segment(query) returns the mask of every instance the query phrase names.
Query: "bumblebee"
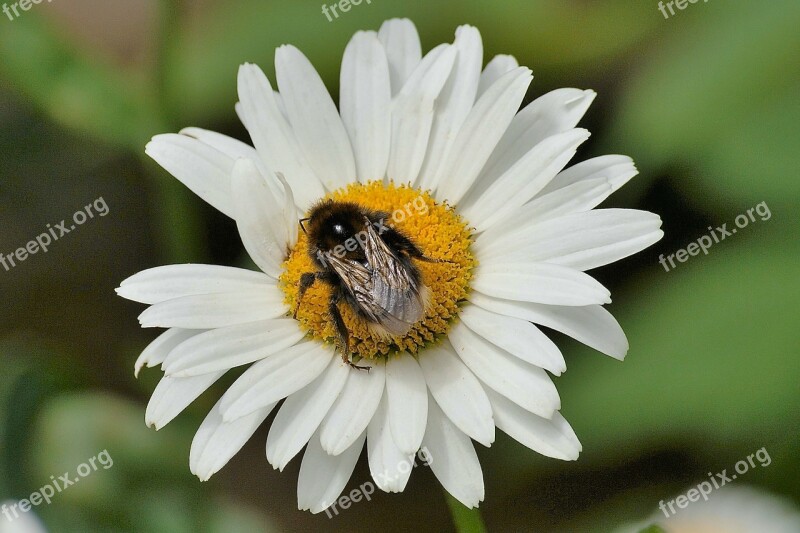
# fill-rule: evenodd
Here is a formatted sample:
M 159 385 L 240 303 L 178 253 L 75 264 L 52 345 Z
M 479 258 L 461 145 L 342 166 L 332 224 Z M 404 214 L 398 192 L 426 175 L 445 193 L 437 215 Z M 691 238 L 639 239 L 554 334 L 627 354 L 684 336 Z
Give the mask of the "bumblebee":
M 295 319 L 305 291 L 317 281 L 328 284 L 333 289 L 328 303 L 328 314 L 336 332 L 336 344 L 344 361 L 356 368 L 363 369 L 350 361 L 349 334 L 341 315 L 339 304 L 347 305 L 368 324 L 372 332 L 386 338 L 405 335 L 424 316 L 428 300 L 428 291 L 413 260 L 436 262 L 440 260 L 427 257 L 409 238 L 388 224 L 389 213 L 367 209 L 355 203 L 329 200 L 325 200 L 312 207 L 308 217 L 300 220 L 301 227 L 308 237 L 308 252 L 318 271 L 305 273 L 300 278 L 297 302 L 294 313 Z

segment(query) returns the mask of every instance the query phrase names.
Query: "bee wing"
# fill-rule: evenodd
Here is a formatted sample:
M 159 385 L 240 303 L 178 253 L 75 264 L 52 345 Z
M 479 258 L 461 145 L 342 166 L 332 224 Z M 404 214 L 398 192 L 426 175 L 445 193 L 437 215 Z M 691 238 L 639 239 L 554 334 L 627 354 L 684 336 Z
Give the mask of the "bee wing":
M 423 317 L 425 306 L 419 284 L 408 268 L 382 240 L 369 221 L 365 218 L 365 235 L 364 246 L 367 266 L 351 260 L 331 257 L 330 264 L 354 297 L 360 309 L 373 321 L 384 328 L 391 335 L 401 335 L 407 332 L 413 324 Z
M 398 335 L 405 333 L 412 325 L 423 317 L 425 305 L 420 293 L 420 284 L 406 263 L 402 262 L 380 236 L 369 220 L 365 217 L 365 229 L 366 237 L 364 245 L 367 262 L 371 270 L 372 278 L 371 294 L 374 300 L 380 304 L 387 314 L 380 322 L 391 334 Z

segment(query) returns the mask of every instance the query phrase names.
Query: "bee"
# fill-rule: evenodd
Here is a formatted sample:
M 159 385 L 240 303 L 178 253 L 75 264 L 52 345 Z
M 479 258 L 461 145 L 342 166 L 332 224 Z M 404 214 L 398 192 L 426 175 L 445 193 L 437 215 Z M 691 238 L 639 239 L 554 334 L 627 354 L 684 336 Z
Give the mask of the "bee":
M 365 369 L 354 364 L 350 359 L 349 334 L 339 309 L 340 302 L 347 305 L 369 325 L 371 331 L 385 338 L 405 335 L 425 314 L 429 293 L 413 260 L 439 263 L 443 261 L 426 256 L 407 236 L 387 224 L 388 213 L 370 210 L 352 202 L 325 200 L 312 207 L 308 217 L 300 220 L 301 227 L 308 237 L 308 252 L 318 271 L 303 274 L 300 279 L 297 302 L 294 313 L 295 319 L 305 292 L 317 281 L 328 284 L 332 288 L 327 311 L 336 333 L 336 344 L 345 362 L 356 368 Z

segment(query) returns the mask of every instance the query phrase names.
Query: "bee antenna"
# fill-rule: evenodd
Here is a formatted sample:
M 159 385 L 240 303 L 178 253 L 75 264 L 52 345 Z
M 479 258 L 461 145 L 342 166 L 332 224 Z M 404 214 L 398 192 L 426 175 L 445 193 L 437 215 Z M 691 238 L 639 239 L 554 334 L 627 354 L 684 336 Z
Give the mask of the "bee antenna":
M 311 219 L 309 218 L 311 217 L 307 217 L 299 220 L 300 225 L 303 232 L 307 234 L 306 228 L 305 228 L 303 223 Z

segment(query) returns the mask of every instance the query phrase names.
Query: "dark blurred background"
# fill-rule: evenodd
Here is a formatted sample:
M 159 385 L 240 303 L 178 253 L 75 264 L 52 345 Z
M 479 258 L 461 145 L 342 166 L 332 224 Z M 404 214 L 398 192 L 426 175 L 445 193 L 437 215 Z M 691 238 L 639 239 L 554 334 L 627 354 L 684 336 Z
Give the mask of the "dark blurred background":
M 238 64 L 255 61 L 273 76 L 273 50 L 282 43 L 294 43 L 311 59 L 338 100 L 338 71 L 345 44 L 356 29 L 377 29 L 384 19 L 401 16 L 415 21 L 425 50 L 451 39 L 458 24 L 474 24 L 483 33 L 486 61 L 499 52 L 512 54 L 536 76 L 525 102 L 557 87 L 593 88 L 599 95 L 582 124 L 594 133 L 576 159 L 619 152 L 634 157 L 641 174 L 606 203 L 655 211 L 664 219 L 665 238 L 646 252 L 594 272 L 614 293 L 611 308 L 632 344 L 626 362 L 619 363 L 551 331 L 568 361 L 568 371 L 556 380 L 565 413 L 585 447 L 578 462 L 566 463 L 540 457 L 500 433 L 492 449 L 479 448 L 488 494 L 480 509 L 490 531 L 607 531 L 658 513 L 658 501 L 669 499 L 765 446 L 773 462 L 754 468 L 735 482 L 800 503 L 800 381 L 799 274 L 800 4 L 794 0 L 695 3 L 666 20 L 653 0 L 366 1 L 329 23 L 318 1 L 230 0 L 226 1 L 58 0 L 36 4 L 13 20 L 0 13 L 0 252 L 7 255 L 100 197 L 110 209 L 11 269 L 0 268 L 0 499 L 21 499 L 105 449 L 115 462 L 34 510 L 51 531 L 253 532 L 257 531 L 446 531 L 452 528 L 442 491 L 429 469 L 417 468 L 403 495 L 378 494 L 332 518 L 296 511 L 297 458 L 281 475 L 264 458 L 265 427 L 213 480 L 202 484 L 188 472 L 188 454 L 194 432 L 226 385 L 220 382 L 159 433 L 144 427 L 144 407 L 161 373 L 154 368 L 133 379 L 133 362 L 157 332 L 139 329 L 136 318 L 142 307 L 116 297 L 113 290 L 122 279 L 144 268 L 178 262 L 246 265 L 235 225 L 194 196 L 144 155 L 144 145 L 153 134 L 199 125 L 249 141 L 233 110 Z M 659 255 L 672 253 L 764 201 L 771 214 L 667 273 L 658 262 Z M 364 454 L 347 490 L 370 479 Z

